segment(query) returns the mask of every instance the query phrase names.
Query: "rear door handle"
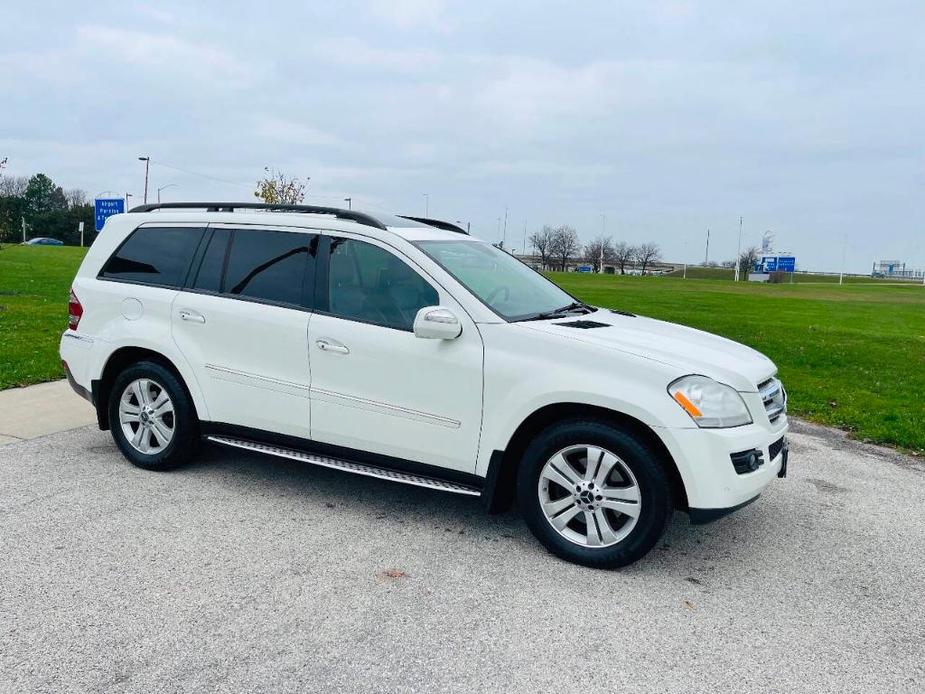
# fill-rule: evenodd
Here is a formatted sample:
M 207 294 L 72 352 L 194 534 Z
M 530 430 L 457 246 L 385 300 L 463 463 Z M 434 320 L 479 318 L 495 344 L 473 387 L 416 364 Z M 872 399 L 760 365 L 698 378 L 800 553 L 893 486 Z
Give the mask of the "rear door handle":
M 341 343 L 325 338 L 320 338 L 316 340 L 316 346 L 323 351 L 344 354 L 349 354 L 349 348 Z
M 187 309 L 180 309 L 179 314 L 180 320 L 203 324 L 207 321 L 204 316 L 198 312 Z

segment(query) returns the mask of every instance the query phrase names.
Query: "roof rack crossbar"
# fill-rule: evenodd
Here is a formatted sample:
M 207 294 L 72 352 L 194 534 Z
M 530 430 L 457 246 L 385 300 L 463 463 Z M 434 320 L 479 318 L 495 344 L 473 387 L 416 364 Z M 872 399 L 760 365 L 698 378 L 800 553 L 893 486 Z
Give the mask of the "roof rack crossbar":
M 444 230 L 468 235 L 468 232 L 455 224 L 446 221 L 423 217 L 404 215 L 397 215 L 398 217 L 421 223 L 430 226 Z
M 339 219 L 349 220 L 365 225 L 381 229 L 387 228 L 384 224 L 369 214 L 340 208 L 295 204 L 283 204 L 248 202 L 166 202 L 140 205 L 131 209 L 128 213 L 143 213 L 161 209 L 203 209 L 210 212 L 233 212 L 237 209 L 250 209 L 283 212 L 294 212 L 310 214 L 320 214 L 331 215 Z

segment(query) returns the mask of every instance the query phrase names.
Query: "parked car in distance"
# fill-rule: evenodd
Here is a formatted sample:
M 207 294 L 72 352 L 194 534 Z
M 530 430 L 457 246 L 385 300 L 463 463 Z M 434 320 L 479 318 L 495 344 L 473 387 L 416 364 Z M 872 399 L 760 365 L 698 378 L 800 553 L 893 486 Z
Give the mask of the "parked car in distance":
M 60 352 L 71 387 L 95 405 L 100 429 L 109 429 L 125 458 L 143 469 L 166 470 L 192 460 L 203 441 L 481 499 L 489 512 L 517 505 L 531 531 L 548 550 L 565 559 L 593 567 L 619 567 L 640 559 L 657 543 L 675 509 L 687 513 L 694 524 L 710 521 L 751 503 L 775 478 L 787 475 L 786 394 L 769 359 L 746 346 L 687 327 L 584 304 L 507 253 L 447 222 L 320 207 L 213 202 L 146 205 L 110 218 L 74 278 Z
M 65 244 L 63 242 L 57 239 L 46 237 L 36 237 L 25 242 L 20 245 L 32 245 L 55 246 L 62 246 Z

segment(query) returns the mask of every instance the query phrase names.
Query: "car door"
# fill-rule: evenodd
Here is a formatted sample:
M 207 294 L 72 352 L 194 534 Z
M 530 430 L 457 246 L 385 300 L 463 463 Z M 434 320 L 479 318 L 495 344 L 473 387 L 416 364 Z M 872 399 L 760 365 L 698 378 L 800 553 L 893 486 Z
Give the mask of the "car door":
M 450 295 L 405 256 L 374 239 L 325 232 L 319 245 L 315 298 L 316 309 L 309 327 L 309 345 L 312 368 L 311 400 L 313 440 L 470 473 L 474 471 L 481 425 L 483 348 L 481 338 L 475 324 Z M 453 311 L 462 324 L 462 333 L 454 340 L 418 339 L 411 328 L 418 309 L 431 305 L 442 305 Z
M 307 335 L 313 289 L 314 256 L 318 237 L 312 233 L 283 228 L 213 225 L 190 284 L 173 299 L 171 323 L 173 339 L 182 353 L 193 366 L 212 421 L 305 438 L 310 437 L 309 370 Z

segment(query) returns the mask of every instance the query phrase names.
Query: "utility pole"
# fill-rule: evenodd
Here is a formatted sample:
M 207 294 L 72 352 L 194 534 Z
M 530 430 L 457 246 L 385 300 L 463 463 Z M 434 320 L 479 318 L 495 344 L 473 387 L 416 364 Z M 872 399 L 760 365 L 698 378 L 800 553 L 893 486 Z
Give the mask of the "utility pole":
M 841 269 L 839 277 L 839 285 L 843 285 L 844 272 L 845 268 L 846 256 L 847 234 L 843 234 L 843 249 L 842 258 Z
M 744 217 L 740 216 L 740 222 L 738 240 L 737 252 L 735 261 L 734 280 L 737 283 L 740 279 L 740 268 L 741 246 L 743 223 L 743 218 Z
M 709 264 L 709 256 L 710 234 L 710 229 L 707 229 L 706 240 L 705 260 L 704 263 L 705 266 Z
M 148 186 L 149 174 L 150 156 L 139 156 L 138 159 L 145 162 L 145 176 L 144 193 L 143 204 L 147 204 L 147 198 Z
M 506 239 L 506 231 L 508 216 L 508 210 L 507 205 L 505 208 L 504 223 L 502 235 L 502 247 Z

